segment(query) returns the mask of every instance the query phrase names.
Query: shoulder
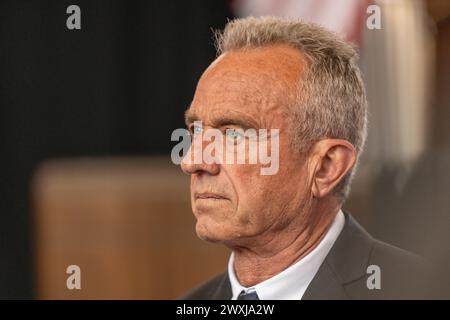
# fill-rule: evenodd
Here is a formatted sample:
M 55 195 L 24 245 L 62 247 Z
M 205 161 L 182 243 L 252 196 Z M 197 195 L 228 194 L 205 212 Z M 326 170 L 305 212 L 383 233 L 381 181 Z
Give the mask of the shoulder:
M 340 297 L 345 297 L 351 299 L 399 299 L 422 298 L 429 296 L 429 280 L 431 268 L 426 260 L 415 254 L 386 243 L 374 238 L 349 214 L 345 213 L 345 225 L 333 246 L 326 259 L 326 263 L 322 265 L 311 286 L 309 297 L 324 297 L 323 290 L 327 289 L 330 277 L 336 283 L 335 290 L 340 289 Z
M 394 267 L 400 269 L 404 269 L 408 266 L 421 266 L 425 267 L 427 263 L 425 259 L 418 255 L 400 248 L 376 239 L 374 239 L 371 253 L 370 257 L 370 261 L 383 263 L 384 265 Z
M 364 274 L 360 279 L 346 284 L 345 288 L 349 296 L 365 299 L 408 299 L 425 298 L 429 297 L 429 281 L 431 274 L 431 266 L 427 260 L 420 256 L 405 250 L 371 237 L 369 241 L 370 245 L 365 266 Z
M 428 296 L 429 281 L 431 274 L 431 265 L 426 259 L 413 253 L 375 239 L 369 262 L 369 266 L 376 266 L 380 275 L 381 283 L 381 287 L 385 294 L 386 298 L 424 298 Z

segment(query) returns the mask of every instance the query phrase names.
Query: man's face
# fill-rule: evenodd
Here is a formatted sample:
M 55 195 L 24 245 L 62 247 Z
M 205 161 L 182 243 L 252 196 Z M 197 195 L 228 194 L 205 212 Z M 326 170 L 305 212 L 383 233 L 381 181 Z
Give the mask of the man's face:
M 303 70 L 303 58 L 300 52 L 287 46 L 273 46 L 264 48 L 233 51 L 220 56 L 205 72 L 200 79 L 191 106 L 187 112 L 188 126 L 192 132 L 193 120 L 202 121 L 203 129 L 214 128 L 224 131 L 230 129 L 279 129 L 279 171 L 273 175 L 261 175 L 261 164 L 218 164 L 194 163 L 188 153 L 181 165 L 184 172 L 191 174 L 191 198 L 193 212 L 197 220 L 196 229 L 198 236 L 203 239 L 237 245 L 249 239 L 259 238 L 266 242 L 278 231 L 287 227 L 296 219 L 301 219 L 302 209 L 311 194 L 307 187 L 308 173 L 307 163 L 304 156 L 291 148 L 293 134 L 287 123 L 286 114 L 290 96 L 296 89 Z M 189 152 L 194 152 L 192 146 Z

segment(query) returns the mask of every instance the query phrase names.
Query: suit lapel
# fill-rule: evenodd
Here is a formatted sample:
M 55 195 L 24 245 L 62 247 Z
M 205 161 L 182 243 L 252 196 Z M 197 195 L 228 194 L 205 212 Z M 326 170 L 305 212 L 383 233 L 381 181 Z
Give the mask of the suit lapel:
M 333 272 L 328 263 L 324 262 L 317 273 L 305 292 L 301 300 L 326 300 L 335 299 L 344 300 L 348 299 L 344 289 L 340 280 Z
M 213 300 L 230 300 L 232 296 L 232 291 L 230 281 L 227 272 L 224 272 L 220 280 L 218 285 L 215 289 L 211 296 L 212 301 Z
M 308 287 L 302 299 L 348 299 L 344 286 L 348 283 L 360 278 L 366 274 L 366 270 L 374 240 L 350 215 L 344 212 L 345 218 L 345 224 L 343 229 L 315 276 Z

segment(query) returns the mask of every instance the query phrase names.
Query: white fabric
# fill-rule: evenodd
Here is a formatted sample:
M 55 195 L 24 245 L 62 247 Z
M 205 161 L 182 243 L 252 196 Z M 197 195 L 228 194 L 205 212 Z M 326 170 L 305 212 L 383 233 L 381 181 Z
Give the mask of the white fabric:
M 232 300 L 236 300 L 238 296 L 243 290 L 246 292 L 255 290 L 260 300 L 300 300 L 312 280 L 329 252 L 344 226 L 345 220 L 344 213 L 340 210 L 337 214 L 330 228 L 322 240 L 313 250 L 300 260 L 280 273 L 271 278 L 264 281 L 250 288 L 243 287 L 238 281 L 235 275 L 234 268 L 234 253 L 231 254 L 228 265 L 228 273 L 231 284 L 232 292 Z

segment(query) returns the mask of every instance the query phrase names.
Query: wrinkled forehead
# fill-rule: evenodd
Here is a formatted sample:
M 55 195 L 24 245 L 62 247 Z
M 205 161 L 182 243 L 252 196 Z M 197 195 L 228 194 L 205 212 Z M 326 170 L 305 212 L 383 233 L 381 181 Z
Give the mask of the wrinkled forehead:
M 202 76 L 198 84 L 191 106 L 192 112 L 209 116 L 227 113 L 244 113 L 251 116 L 260 117 L 275 113 L 285 106 L 293 96 L 301 78 L 304 64 L 302 55 L 298 50 L 285 46 L 268 47 L 236 50 L 227 52 L 211 64 Z

